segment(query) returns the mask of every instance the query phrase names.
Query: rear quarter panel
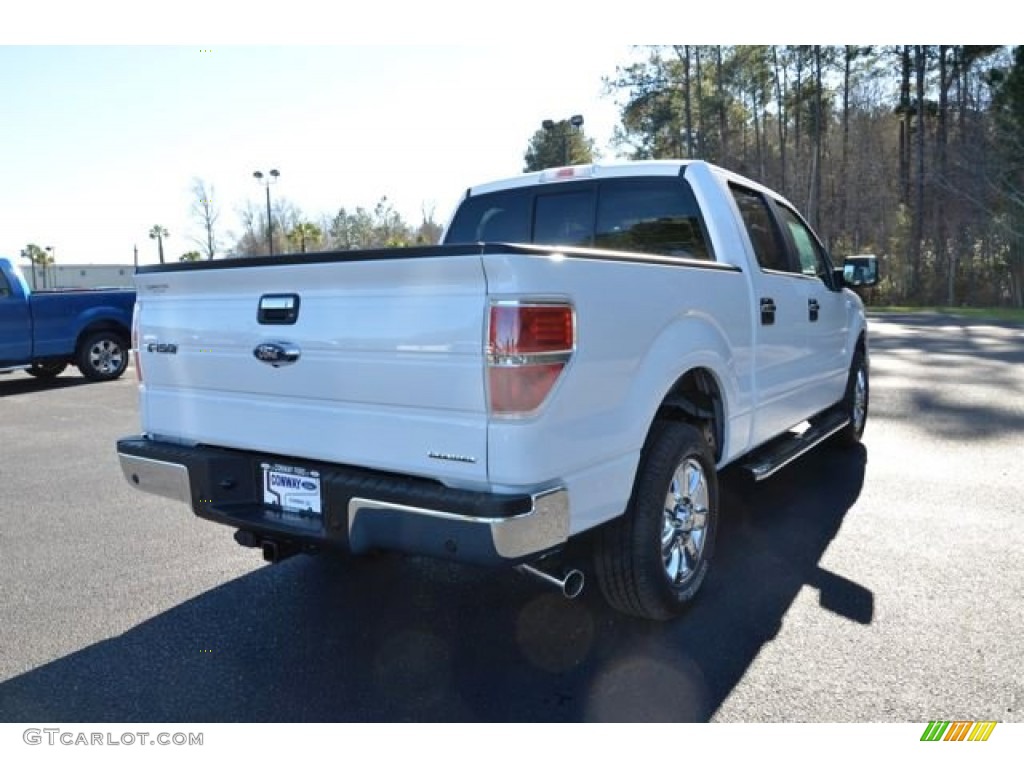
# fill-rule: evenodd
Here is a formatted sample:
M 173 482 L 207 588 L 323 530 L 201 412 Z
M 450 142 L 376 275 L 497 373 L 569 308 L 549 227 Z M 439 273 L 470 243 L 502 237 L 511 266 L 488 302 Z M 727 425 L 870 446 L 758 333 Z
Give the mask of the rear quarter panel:
M 726 451 L 736 433 L 745 439 L 750 418 L 752 333 L 747 304 L 748 286 L 743 272 L 660 264 L 594 260 L 581 257 L 491 255 L 484 258 L 491 300 L 520 297 L 570 299 L 576 310 L 577 348 L 569 365 L 543 407 L 530 417 L 492 420 L 489 427 L 488 475 L 496 490 L 519 491 L 559 483 L 569 487 L 573 534 L 620 514 L 626 506 L 643 443 L 659 405 L 679 377 L 696 366 L 712 370 L 727 400 Z

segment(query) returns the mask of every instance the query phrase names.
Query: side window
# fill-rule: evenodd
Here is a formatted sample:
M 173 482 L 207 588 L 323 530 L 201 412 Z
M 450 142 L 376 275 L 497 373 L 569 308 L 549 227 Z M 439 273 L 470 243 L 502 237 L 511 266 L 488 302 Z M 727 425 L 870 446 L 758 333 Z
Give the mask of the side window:
M 776 227 L 770 209 L 761 194 L 735 185 L 729 185 L 749 236 L 758 262 L 762 269 L 782 271 L 791 271 L 785 248 Z
M 538 195 L 535 203 L 533 243 L 549 245 L 590 246 L 592 241 L 593 225 L 594 193 L 592 189 Z
M 460 205 L 445 237 L 445 243 L 499 242 L 518 243 L 530 243 L 530 194 L 522 190 L 511 190 L 502 192 L 466 198 Z
M 798 218 L 796 214 L 785 206 L 779 205 L 778 210 L 783 223 L 788 230 L 795 245 L 800 264 L 801 272 L 807 276 L 826 278 L 829 271 L 823 251 L 817 240 L 807 226 Z
M 698 205 L 687 182 L 678 177 L 666 178 L 609 180 L 602 184 L 598 204 L 594 247 L 708 260 L 713 258 L 704 230 Z
M 0 298 L 5 298 L 12 294 L 6 277 L 1 271 L 0 274 Z

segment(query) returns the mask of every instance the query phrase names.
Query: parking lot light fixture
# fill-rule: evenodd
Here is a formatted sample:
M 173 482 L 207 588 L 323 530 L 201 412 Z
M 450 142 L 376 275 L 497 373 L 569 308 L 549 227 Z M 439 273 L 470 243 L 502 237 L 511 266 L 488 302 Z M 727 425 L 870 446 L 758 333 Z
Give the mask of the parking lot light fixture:
M 269 255 L 273 256 L 273 226 L 271 210 L 270 191 L 270 185 L 276 182 L 280 176 L 280 172 L 276 169 L 271 169 L 266 176 L 262 171 L 256 171 L 252 174 L 258 182 L 266 188 L 266 209 L 267 215 L 268 249 Z
M 557 128 L 562 128 L 558 131 L 561 141 L 563 160 L 563 165 L 567 166 L 571 164 L 570 159 L 570 140 L 571 134 L 579 131 L 584 123 L 583 115 L 577 114 L 572 116 L 567 120 L 556 123 L 554 120 L 546 119 L 542 121 L 542 128 L 546 131 L 554 133 Z

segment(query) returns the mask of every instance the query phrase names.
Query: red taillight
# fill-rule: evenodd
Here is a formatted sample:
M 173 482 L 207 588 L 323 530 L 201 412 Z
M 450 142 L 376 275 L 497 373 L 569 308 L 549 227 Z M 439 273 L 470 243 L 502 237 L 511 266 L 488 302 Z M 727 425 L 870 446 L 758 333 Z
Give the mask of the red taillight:
M 493 355 L 513 355 L 517 356 L 572 351 L 574 341 L 573 316 L 571 307 L 567 305 L 530 305 L 503 304 L 491 306 L 489 342 L 489 352 Z
M 490 311 L 487 356 L 490 411 L 504 415 L 529 413 L 537 409 L 549 394 L 572 355 L 575 345 L 575 331 L 574 314 L 571 305 L 560 303 L 509 303 L 492 304 Z

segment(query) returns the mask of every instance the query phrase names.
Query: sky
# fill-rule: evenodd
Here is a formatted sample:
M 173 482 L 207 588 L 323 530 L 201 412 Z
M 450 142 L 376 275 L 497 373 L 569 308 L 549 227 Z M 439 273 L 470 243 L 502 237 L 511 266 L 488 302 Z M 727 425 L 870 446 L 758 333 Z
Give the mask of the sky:
M 165 255 L 176 260 L 203 232 L 190 214 L 192 180 L 198 177 L 214 187 L 222 237 L 239 230 L 237 210 L 248 203 L 265 206 L 265 191 L 252 176 L 254 171 L 280 170 L 270 196 L 287 198 L 314 221 L 341 208 L 372 207 L 383 195 L 415 226 L 426 208 L 443 224 L 467 186 L 520 173 L 528 141 L 544 120 L 583 114 L 585 132 L 608 160 L 616 155 L 608 143 L 618 116 L 613 97 L 602 95 L 602 80 L 633 55 L 629 46 L 612 44 L 556 45 L 542 55 L 526 55 L 516 45 L 348 46 L 0 46 L 3 118 L 0 122 L 0 254 L 15 258 L 28 242 L 55 248 L 57 263 L 131 263 L 136 244 L 143 264 L 156 260 L 156 244 L 147 234 L 156 223 L 169 229 Z
M 230 246 L 240 229 L 237 211 L 248 204 L 265 206 L 265 192 L 251 174 L 276 168 L 281 174 L 270 195 L 289 200 L 314 222 L 340 209 L 371 208 L 383 195 L 414 226 L 426 210 L 444 224 L 467 186 L 520 173 L 528 142 L 543 120 L 584 115 L 584 129 L 604 160 L 618 159 L 610 140 L 619 115 L 614 97 L 603 94 L 603 79 L 637 55 L 630 43 L 672 42 L 665 36 L 693 43 L 829 42 L 814 38 L 814 15 L 803 14 L 804 26 L 784 24 L 777 15 L 757 14 L 757 0 L 733 0 L 728 9 L 649 0 L 631 0 L 602 17 L 587 3 L 518 0 L 514 5 L 386 0 L 340 4 L 313 3 L 309 0 L 228 2 L 180 0 L 153 16 L 148 5 L 124 0 L 54 1 L 11 7 L 0 31 L 0 255 L 15 259 L 28 242 L 52 247 L 58 264 L 131 263 L 135 245 L 142 264 L 157 261 L 156 243 L 147 234 L 156 223 L 171 232 L 164 249 L 169 260 L 196 249 L 203 230 L 191 215 L 193 178 L 213 186 L 221 239 Z M 845 32 L 860 42 L 871 42 L 875 0 L 868 0 Z M 944 39 L 941 29 L 915 28 L 914 38 Z

